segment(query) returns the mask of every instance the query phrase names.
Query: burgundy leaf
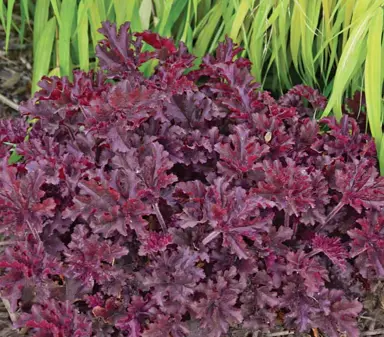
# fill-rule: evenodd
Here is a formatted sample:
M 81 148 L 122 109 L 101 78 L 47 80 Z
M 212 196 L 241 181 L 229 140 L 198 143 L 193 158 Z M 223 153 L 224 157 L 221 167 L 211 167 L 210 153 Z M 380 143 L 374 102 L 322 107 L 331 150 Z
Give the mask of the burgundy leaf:
M 340 238 L 330 238 L 320 235 L 316 235 L 312 241 L 312 245 L 315 252 L 321 252 L 325 254 L 335 265 L 339 266 L 342 270 L 346 271 L 346 259 L 348 258 L 348 254 L 346 250 L 340 241 Z
M 28 304 L 31 302 L 39 302 L 47 299 L 50 295 L 50 289 L 53 284 L 51 276 L 63 274 L 62 264 L 54 257 L 49 255 L 44 251 L 44 247 L 42 243 L 35 240 L 30 233 L 25 240 L 18 243 L 13 246 L 6 248 L 5 254 L 0 261 L 0 268 L 4 269 L 5 273 L 0 276 L 0 290 L 3 298 L 7 299 L 10 303 L 12 311 L 16 311 L 18 304 Z
M 348 204 L 354 208 L 357 212 L 361 213 L 363 207 L 369 209 L 378 209 L 382 207 L 384 200 L 384 177 L 378 177 L 378 173 L 376 168 L 370 165 L 369 160 L 362 160 L 357 163 L 348 163 L 342 169 L 335 172 L 335 188 L 343 194 L 341 202 L 344 205 Z
M 0 168 L 0 204 L 1 232 L 5 231 L 20 236 L 24 236 L 25 232 L 30 232 L 36 237 L 41 233 L 44 225 L 44 218 L 53 217 L 56 204 L 53 198 L 44 198 L 45 192 L 41 189 L 45 179 L 42 171 L 38 170 L 26 174 L 24 178 L 20 180 L 17 176 L 17 169 L 12 167 L 7 167 L 5 158 Z
M 226 143 L 216 144 L 215 149 L 219 154 L 221 160 L 218 164 L 219 172 L 231 178 L 237 175 L 241 175 L 253 169 L 254 169 L 255 163 L 261 159 L 269 150 L 267 145 L 261 145 L 256 141 L 256 137 L 249 137 L 250 130 L 248 130 L 242 125 L 234 127 L 234 133 L 229 138 L 231 143 Z
M 81 280 L 89 286 L 93 286 L 95 282 L 100 284 L 107 281 L 111 281 L 111 279 L 117 279 L 122 276 L 122 271 L 114 266 L 115 260 L 128 254 L 128 249 L 122 247 L 118 244 L 114 244 L 106 240 L 101 240 L 98 234 L 90 234 L 84 225 L 78 225 L 72 235 L 72 239 L 68 246 L 68 250 L 64 253 L 66 263 L 70 265 L 69 272 L 72 277 Z
M 357 264 L 360 269 L 360 273 L 365 277 L 368 277 L 368 272 L 371 268 L 379 278 L 384 275 L 383 257 L 384 259 L 384 216 L 373 213 L 369 218 L 364 218 L 357 220 L 362 229 L 355 228 L 347 232 L 353 241 L 350 243 L 351 249 L 350 254 L 352 258 L 357 258 Z
M 209 280 L 207 284 L 200 284 L 199 289 L 205 296 L 197 303 L 193 305 L 196 317 L 200 319 L 202 327 L 208 330 L 208 336 L 219 337 L 228 331 L 230 324 L 237 324 L 242 322 L 243 318 L 240 310 L 235 307 L 239 293 L 244 289 L 245 285 L 234 279 L 237 273 L 236 267 L 229 270 L 218 274 L 216 282 Z
M 181 322 L 181 318 L 179 317 L 174 318 L 169 316 L 159 315 L 157 318 L 155 323 L 151 323 L 146 331 L 143 332 L 142 337 L 161 337 L 165 336 L 180 337 L 188 336 L 189 331 L 185 324 Z
M 293 160 L 287 158 L 287 165 L 285 168 L 280 161 L 264 161 L 263 165 L 263 169 L 265 176 L 265 180 L 258 183 L 258 187 L 255 189 L 255 193 L 259 193 L 264 197 L 276 203 L 277 207 L 284 210 L 288 216 L 293 215 L 299 216 L 301 214 L 315 207 L 314 189 L 311 177 L 304 168 L 297 166 Z
M 324 286 L 324 281 L 329 281 L 328 272 L 315 258 L 308 258 L 304 252 L 301 251 L 296 253 L 290 252 L 287 255 L 287 259 L 288 263 L 287 268 L 287 274 L 299 274 L 302 278 L 304 280 L 304 284 L 306 288 L 306 292 L 310 295 L 312 295 L 320 290 L 320 288 Z
M 53 300 L 47 302 L 43 305 L 34 305 L 30 314 L 22 314 L 16 325 L 18 327 L 26 326 L 31 329 L 34 337 L 62 336 L 85 337 L 92 337 L 92 325 L 90 321 L 86 316 L 75 311 L 70 302 L 57 302 Z
M 184 43 L 148 31 L 133 33 L 128 22 L 119 27 L 104 21 L 99 32 L 105 37 L 98 42 L 95 58 L 101 69 L 87 73 L 76 69 L 71 77 L 43 77 L 33 98 L 20 105 L 21 117 L 0 122 L 0 232 L 7 248 L 0 251 L 0 292 L 11 304 L 11 309 L 21 317 L 17 326 L 28 330 L 31 336 L 52 337 L 90 336 L 94 337 L 151 336 L 222 336 L 235 328 L 269 332 L 277 327 L 298 333 L 317 328 L 327 336 L 358 335 L 357 318 L 362 307 L 360 303 L 383 277 L 384 246 L 383 227 L 384 183 L 379 176 L 375 140 L 361 131 L 366 127 L 346 114 L 338 121 L 334 116 L 316 120 L 327 103 L 319 91 L 303 85 L 295 86 L 276 99 L 254 80 L 250 61 L 240 56 L 242 49 L 227 37 L 212 54 L 197 62 Z M 144 75 L 142 71 L 148 61 L 154 65 L 152 73 Z M 348 102 L 353 111 L 358 106 L 356 97 Z M 9 155 L 14 151 L 21 157 L 16 161 Z
M 323 307 L 321 312 L 316 313 L 313 318 L 313 323 L 329 336 L 332 337 L 339 337 L 341 333 L 346 333 L 347 336 L 356 337 L 361 336 L 357 324 L 356 319 L 363 307 L 362 304 L 355 300 L 350 301 L 345 298 L 343 292 L 339 290 L 329 290 L 323 295 L 326 299 L 321 298 L 322 303 L 327 303 L 328 305 Z

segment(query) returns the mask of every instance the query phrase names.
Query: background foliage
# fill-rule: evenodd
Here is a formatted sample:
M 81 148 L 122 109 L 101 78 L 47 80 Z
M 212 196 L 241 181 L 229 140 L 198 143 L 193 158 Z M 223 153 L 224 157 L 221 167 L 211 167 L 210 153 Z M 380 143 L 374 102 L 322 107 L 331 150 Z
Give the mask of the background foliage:
M 323 115 L 334 113 L 338 119 L 342 114 L 342 105 L 345 96 L 350 96 L 357 91 L 365 91 L 369 129 L 376 141 L 380 162 L 384 164 L 384 139 L 382 135 L 382 87 L 384 76 L 382 69 L 384 44 L 382 39 L 383 27 L 383 10 L 384 0 L 153 0 L 19 0 L 3 0 L 0 9 L 0 23 L 7 32 L 6 49 L 11 29 L 17 30 L 22 44 L 29 31 L 33 32 L 34 61 L 32 91 L 36 91 L 38 79 L 47 74 L 72 77 L 72 70 L 77 67 L 86 70 L 97 66 L 94 55 L 95 46 L 102 37 L 97 31 L 102 21 L 107 20 L 121 24 L 126 21 L 131 21 L 133 31 L 151 30 L 165 36 L 171 36 L 176 40 L 182 40 L 194 54 L 200 57 L 215 50 L 218 41 L 223 40 L 226 34 L 246 48 L 242 54 L 253 62 L 252 73 L 265 89 L 270 90 L 277 95 L 296 84 L 303 83 L 319 89 L 330 99 Z M 20 9 L 22 20 L 19 26 L 12 21 L 12 15 L 16 7 Z M 147 64 L 146 74 L 151 70 Z

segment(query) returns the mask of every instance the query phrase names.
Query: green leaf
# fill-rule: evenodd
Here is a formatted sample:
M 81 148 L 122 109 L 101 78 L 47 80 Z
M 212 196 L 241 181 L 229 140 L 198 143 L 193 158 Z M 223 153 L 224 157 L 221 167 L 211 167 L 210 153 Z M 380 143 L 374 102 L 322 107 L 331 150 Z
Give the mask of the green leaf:
M 83 0 L 81 0 L 78 6 L 77 23 L 77 30 L 78 54 L 79 58 L 80 68 L 85 71 L 89 71 L 89 44 L 88 23 L 87 8 Z
M 23 157 L 24 156 L 18 155 L 16 151 L 12 151 L 11 154 L 11 155 L 8 160 L 8 165 L 12 165 L 20 161 Z
M 371 22 L 369 28 L 367 44 L 367 54 L 365 64 L 365 88 L 367 111 L 367 115 L 372 135 L 375 140 L 378 151 L 381 145 L 382 131 L 382 112 L 381 110 L 382 106 L 381 102 L 382 96 L 382 86 L 383 82 L 381 65 L 383 56 L 381 53 L 381 49 L 383 28 L 383 12 L 382 8 L 379 8 L 376 13 Z
M 323 116 L 327 116 L 331 111 L 333 109 L 335 115 L 339 120 L 342 114 L 341 109 L 343 94 L 347 87 L 347 85 L 351 78 L 353 73 L 358 69 L 364 47 L 365 38 L 367 34 L 371 18 L 373 17 L 378 8 L 376 7 L 371 7 L 357 23 L 351 32 L 342 53 L 337 69 L 334 82 L 333 91 L 323 114 Z
M 8 0 L 7 12 L 6 29 L 6 36 L 5 47 L 5 51 L 8 51 L 10 36 L 12 19 L 13 9 L 15 2 L 15 0 Z
M 209 12 L 204 20 L 200 22 L 199 26 L 201 26 L 200 33 L 197 39 L 197 41 L 194 47 L 194 54 L 199 57 L 204 55 L 207 51 L 210 42 L 214 34 L 217 30 L 218 24 L 222 15 L 222 8 L 220 4 L 216 4 Z
M 58 25 L 61 26 L 61 16 L 59 8 L 59 3 L 58 5 L 57 0 L 51 0 L 51 4 L 53 9 L 54 14 L 57 20 Z
M 236 7 L 236 12 L 234 21 L 233 22 L 232 28 L 229 35 L 233 40 L 237 42 L 237 39 L 240 29 L 243 24 L 247 14 L 249 11 L 252 5 L 252 1 L 250 0 L 241 0 L 240 7 L 239 5 L 237 9 Z
M 36 43 L 36 50 L 34 56 L 35 60 L 39 60 L 35 63 L 33 68 L 32 89 L 33 94 L 37 89 L 37 84 L 43 75 L 47 74 L 49 70 L 50 63 L 53 46 L 55 36 L 56 22 L 56 17 L 52 17 L 47 23 L 44 30 L 39 37 L 38 41 Z
M 143 30 L 148 30 L 150 26 L 150 22 L 152 11 L 152 1 L 150 0 L 143 0 L 140 6 L 139 13 L 140 18 L 141 22 L 141 26 Z
M 34 16 L 34 21 L 33 40 L 33 44 L 34 52 L 36 52 L 37 48 L 37 44 L 40 39 L 41 36 L 46 29 L 47 24 L 48 20 L 49 8 L 50 0 L 37 0 L 36 2 Z M 34 54 L 34 62 L 36 63 L 40 63 L 40 61 Z
M 72 80 L 72 65 L 70 53 L 71 47 L 71 39 L 73 23 L 76 14 L 77 8 L 77 0 L 63 0 L 61 7 L 60 15 L 63 23 L 59 27 L 59 58 L 60 72 L 61 76 L 67 76 Z

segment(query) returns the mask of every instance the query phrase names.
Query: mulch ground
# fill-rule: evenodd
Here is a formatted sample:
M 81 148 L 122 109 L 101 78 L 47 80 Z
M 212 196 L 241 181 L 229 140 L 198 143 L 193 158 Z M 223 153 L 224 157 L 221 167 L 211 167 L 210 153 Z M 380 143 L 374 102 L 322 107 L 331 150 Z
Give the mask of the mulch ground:
M 7 54 L 4 50 L 5 42 L 5 32 L 0 27 L 0 118 L 10 118 L 8 117 L 18 116 L 17 107 L 21 101 L 27 100 L 30 96 L 32 71 L 32 46 L 31 41 L 26 40 L 24 44 L 20 44 L 19 38 L 14 34 L 11 35 L 8 51 Z

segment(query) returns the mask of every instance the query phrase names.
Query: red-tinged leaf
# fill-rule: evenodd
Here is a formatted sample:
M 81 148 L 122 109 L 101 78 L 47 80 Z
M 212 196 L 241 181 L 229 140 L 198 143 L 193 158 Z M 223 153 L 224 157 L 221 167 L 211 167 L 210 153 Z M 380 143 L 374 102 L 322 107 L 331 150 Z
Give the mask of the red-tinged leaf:
M 362 160 L 357 163 L 347 163 L 342 169 L 335 172 L 335 188 L 343 194 L 341 202 L 352 206 L 357 212 L 361 213 L 363 208 L 370 209 L 379 209 L 383 206 L 384 200 L 384 178 L 378 176 L 378 172 L 376 168 L 370 165 L 369 160 Z
M 174 194 L 174 198 L 180 202 L 184 206 L 181 214 L 177 214 L 178 224 L 181 228 L 195 227 L 197 225 L 206 221 L 203 208 L 204 204 L 206 191 L 206 187 L 199 181 L 185 182 L 177 183 Z
M 188 248 L 179 248 L 179 250 L 174 252 L 164 251 L 161 255 L 154 258 L 148 269 L 147 273 L 143 273 L 140 277 L 144 289 L 150 289 L 154 287 L 153 298 L 160 307 L 165 307 L 170 306 L 175 307 L 176 313 L 184 313 L 186 309 L 186 305 L 190 302 L 190 299 L 196 291 L 196 287 L 199 281 L 205 278 L 204 270 L 197 266 L 199 259 L 199 255 Z
M 155 232 L 150 232 L 147 237 L 142 241 L 144 241 L 140 248 L 139 252 L 138 254 L 142 256 L 154 254 L 160 252 L 162 252 L 166 250 L 168 245 L 172 243 L 173 237 L 172 239 L 172 235 L 168 234 L 159 234 Z
M 153 33 L 149 31 L 145 31 L 140 33 L 137 33 L 134 35 L 142 37 L 143 41 L 144 41 L 156 49 L 160 49 L 165 48 L 169 53 L 173 53 L 177 50 L 172 40 L 170 39 L 164 38 L 155 33 Z
M 320 123 L 324 123 L 330 130 L 324 137 L 324 147 L 331 156 L 344 156 L 353 161 L 361 156 L 372 160 L 376 155 L 376 148 L 374 140 L 366 134 L 360 132 L 360 130 L 357 121 L 344 115 L 339 123 L 335 117 L 328 117 L 321 120 Z M 364 124 L 362 130 L 364 130 L 366 126 Z
M 121 26 L 117 32 L 116 24 L 112 24 L 104 22 L 98 31 L 106 37 L 106 40 L 101 40 L 96 48 L 96 54 L 100 62 L 100 66 L 103 70 L 107 70 L 115 76 L 123 76 L 125 72 L 129 72 L 131 75 L 138 72 L 137 68 L 140 64 L 140 59 L 139 55 L 142 45 L 141 41 L 133 41 L 131 32 L 130 31 L 130 23 L 126 23 Z
M 324 281 L 329 281 L 328 272 L 315 258 L 308 258 L 304 252 L 301 251 L 297 253 L 289 252 L 287 255 L 287 259 L 288 263 L 287 270 L 288 274 L 298 273 L 302 278 L 306 287 L 306 290 L 309 295 L 316 293 L 324 286 Z
M 258 208 L 258 201 L 254 202 L 253 198 L 248 196 L 245 190 L 239 187 L 232 190 L 228 189 L 229 184 L 220 178 L 215 181 L 213 186 L 207 190 L 205 202 L 206 204 L 205 209 L 206 217 L 213 230 L 203 241 L 203 244 L 207 244 L 221 234 L 223 237 L 223 245 L 230 248 L 239 258 L 246 259 L 249 257 L 248 248 L 244 240 L 244 236 L 261 244 L 260 234 L 268 231 L 268 226 L 272 220 L 271 216 L 261 217 Z
M 301 221 L 306 224 L 315 225 L 317 222 L 322 224 L 326 221 L 325 210 L 325 206 L 329 204 L 331 197 L 329 193 L 329 185 L 323 175 L 320 171 L 317 170 L 311 173 L 311 177 L 313 189 L 313 196 L 315 201 L 316 207 L 310 208 L 303 212 L 300 218 Z
M 184 337 L 189 335 L 189 330 L 186 325 L 186 324 L 181 322 L 181 317 L 174 318 L 170 316 L 163 315 L 159 315 L 157 318 L 155 323 L 150 323 L 147 330 L 144 331 L 142 335 L 144 337 L 161 337 L 165 336 L 180 337 Z
M 183 337 L 188 334 L 184 325 L 192 326 L 190 335 L 220 337 L 233 327 L 268 332 L 277 326 L 297 332 L 320 331 L 332 337 L 344 334 L 358 336 L 356 319 L 362 305 L 354 298 L 363 299 L 384 275 L 383 202 L 383 179 L 378 177 L 375 141 L 360 131 L 358 122 L 346 115 L 338 122 L 333 116 L 319 121 L 314 118 L 327 102 L 319 92 L 306 86 L 296 86 L 278 99 L 260 88 L 252 76 L 250 60 L 239 57 L 241 49 L 228 38 L 198 64 L 183 43 L 176 45 L 169 39 L 150 32 L 133 34 L 127 22 L 119 28 L 105 21 L 100 31 L 105 37 L 97 46 L 96 57 L 101 69 L 97 72 L 74 71 L 72 83 L 68 78 L 44 77 L 39 83 L 41 90 L 19 108 L 23 117 L 0 123 L 0 157 L 4 158 L 0 171 L 0 233 L 11 246 L 0 254 L 0 293 L 23 318 L 18 324 L 32 335 L 43 337 L 94 337 L 139 336 Z M 149 60 L 156 60 L 157 66 L 148 78 L 139 69 Z M 9 151 L 22 156 L 21 161 L 9 163 Z M 153 51 L 142 52 L 143 43 L 152 44 Z M 24 117 L 36 121 L 31 129 Z M 344 247 L 351 247 L 348 257 Z
M 139 165 L 137 175 L 145 185 L 149 193 L 156 197 L 160 196 L 160 191 L 177 181 L 176 175 L 166 172 L 173 167 L 173 163 L 169 158 L 169 154 L 164 149 L 162 145 L 157 142 L 155 142 L 148 147 L 139 149 Z
M 352 258 L 357 258 L 357 264 L 360 270 L 360 273 L 365 277 L 369 277 L 369 271 L 373 270 L 377 277 L 384 277 L 384 267 L 383 263 L 384 259 L 384 215 L 372 213 L 369 217 L 357 220 L 362 229 L 353 229 L 347 232 L 353 241 L 350 243 L 351 249 L 350 254 Z
M 332 290 L 328 291 L 324 291 L 321 298 L 319 300 L 327 305 L 317 312 L 313 314 L 313 323 L 330 337 L 339 337 L 340 333 L 347 334 L 347 336 L 356 337 L 360 336 L 360 331 L 357 325 L 356 319 L 363 308 L 363 305 L 356 300 L 350 301 L 345 298 L 343 291 L 337 290 Z
M 17 176 L 17 170 L 12 167 L 7 167 L 5 159 L 0 170 L 0 218 L 2 218 L 1 227 L 1 232 L 7 231 L 15 235 L 24 236 L 25 232 L 29 232 L 36 236 L 43 231 L 44 224 L 43 219 L 53 217 L 56 204 L 52 198 L 43 199 L 45 192 L 41 189 L 44 182 L 44 175 L 42 171 L 38 170 L 28 173 L 20 180 Z
M 254 168 L 257 161 L 261 160 L 264 155 L 269 151 L 268 145 L 261 145 L 256 141 L 256 137 L 250 137 L 250 131 L 245 126 L 241 125 L 234 128 L 234 133 L 229 138 L 229 143 L 215 144 L 215 150 L 219 153 L 221 161 L 218 164 L 219 172 L 230 178 L 232 178 L 238 175 L 241 176 Z
M 172 121 L 186 129 L 192 128 L 201 130 L 205 128 L 207 121 L 211 121 L 219 117 L 224 117 L 226 116 L 212 100 L 201 92 L 197 92 L 189 90 L 181 95 L 173 95 L 170 103 L 166 104 L 167 109 L 165 113 L 169 120 Z
M 31 313 L 26 314 L 22 314 L 15 327 L 22 327 L 24 326 L 33 328 L 35 337 L 55 336 L 92 337 L 92 323 L 86 316 L 77 312 L 73 307 L 70 302 L 58 302 L 51 300 L 42 305 L 35 304 L 32 308 Z
M 307 296 L 307 290 L 304 284 L 301 279 L 293 282 L 288 282 L 283 288 L 284 296 L 282 297 L 282 301 L 281 305 L 287 312 L 283 317 L 284 325 L 289 328 L 293 327 L 301 332 L 306 331 L 312 326 L 314 326 L 311 315 L 313 311 L 316 313 L 318 309 L 318 305 L 316 299 L 312 296 Z
M 297 166 L 293 160 L 287 158 L 287 165 L 285 168 L 280 161 L 264 161 L 263 168 L 265 179 L 258 183 L 258 187 L 254 189 L 254 193 L 258 193 L 265 198 L 275 202 L 278 208 L 283 210 L 289 215 L 294 215 L 298 216 L 302 213 L 307 211 L 315 206 L 313 183 L 311 178 L 304 168 Z
M 53 283 L 49 276 L 62 274 L 63 270 L 61 263 L 54 257 L 47 254 L 44 250 L 42 243 L 36 241 L 31 234 L 27 236 L 26 241 L 20 242 L 6 249 L 5 254 L 0 261 L 0 268 L 4 268 L 5 272 L 0 278 L 0 291 L 3 298 L 7 299 L 10 303 L 12 311 L 16 311 L 18 304 L 33 301 L 43 301 L 50 297 L 50 287 Z M 32 293 L 32 296 L 26 296 L 28 293 Z
M 141 200 L 137 199 L 128 199 L 122 206 L 121 210 L 124 217 L 124 223 L 128 225 L 132 230 L 134 230 L 139 237 L 145 237 L 145 229 L 148 225 L 147 221 L 142 218 L 152 212 L 148 206 L 144 204 Z M 113 223 L 113 221 L 110 222 Z
M 340 238 L 330 238 L 320 235 L 316 235 L 312 241 L 312 245 L 315 252 L 321 252 L 325 254 L 334 264 L 341 268 L 341 270 L 346 270 L 347 263 L 348 253 L 340 241 Z
M 117 317 L 121 315 L 123 310 L 121 301 L 117 299 L 112 297 L 113 298 L 108 298 L 102 306 L 97 306 L 93 307 L 92 312 L 95 317 L 100 318 L 106 323 L 110 324 L 114 324 Z
M 63 217 L 73 220 L 80 217 L 89 222 L 96 233 L 100 233 L 107 237 L 111 236 L 116 231 L 122 235 L 127 236 L 127 221 L 125 212 L 122 208 L 120 200 L 120 194 L 112 188 L 99 183 L 95 180 L 85 181 L 79 183 L 79 187 L 81 188 L 81 192 L 73 199 L 74 205 L 63 212 Z
M 157 112 L 162 110 L 163 102 L 167 97 L 158 90 L 147 88 L 144 86 L 139 86 L 135 87 L 128 79 L 120 82 L 110 90 L 108 97 L 108 102 L 113 109 L 121 114 L 120 116 L 121 120 L 124 124 L 126 129 L 134 130 L 147 120 L 151 115 L 158 116 Z
M 291 89 L 284 95 L 279 99 L 279 103 L 284 106 L 291 107 L 296 107 L 296 108 L 301 116 L 306 116 L 313 117 L 311 114 L 313 110 L 316 112 L 324 110 L 327 103 L 326 97 L 320 94 L 318 90 L 314 90 L 313 88 L 303 85 L 297 85 Z M 303 98 L 307 100 L 311 105 L 313 109 L 306 108 L 302 100 Z
M 146 318 L 157 315 L 157 309 L 155 309 L 153 301 L 146 301 L 142 298 L 138 296 L 133 295 L 127 309 L 127 313 L 117 320 L 116 327 L 121 330 L 129 333 L 129 336 L 136 337 L 142 337 L 142 330 L 141 321 L 144 316 Z
M 128 254 L 128 249 L 106 240 L 100 240 L 99 235 L 93 234 L 89 235 L 89 232 L 84 225 L 78 225 L 72 235 L 72 239 L 68 246 L 68 250 L 64 253 L 66 263 L 70 265 L 69 270 L 71 276 L 82 281 L 91 288 L 95 282 L 101 283 L 117 279 L 122 276 L 122 271 L 118 269 L 114 266 L 115 260 L 120 258 Z
M 243 318 L 240 310 L 235 307 L 238 295 L 244 288 L 245 284 L 233 280 L 237 273 L 237 269 L 233 267 L 228 271 L 218 274 L 216 282 L 209 280 L 207 284 L 201 284 L 198 289 L 205 295 L 199 302 L 193 305 L 193 309 L 197 318 L 201 319 L 201 326 L 208 330 L 208 336 L 217 337 L 227 332 L 230 325 L 234 324 L 238 324 L 242 322 Z

